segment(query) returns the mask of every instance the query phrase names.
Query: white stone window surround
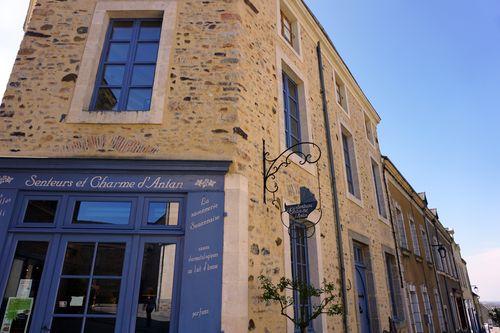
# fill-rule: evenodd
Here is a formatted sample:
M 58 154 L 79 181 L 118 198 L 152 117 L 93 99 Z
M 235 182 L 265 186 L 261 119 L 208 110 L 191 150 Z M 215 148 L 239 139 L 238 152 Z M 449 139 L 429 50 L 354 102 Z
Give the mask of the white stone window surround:
M 115 124 L 161 124 L 163 120 L 163 115 L 166 105 L 170 59 L 177 13 L 177 0 L 155 1 L 143 1 L 139 0 L 125 1 L 109 1 L 99 0 L 95 7 L 84 50 L 69 112 L 66 121 L 68 123 Z M 110 20 L 114 18 L 163 18 L 162 26 L 151 106 L 149 111 L 89 111 L 99 64 Z
M 415 221 L 412 215 L 408 213 L 408 218 L 409 222 L 411 235 L 412 239 L 413 247 L 414 254 L 420 257 L 421 257 L 421 253 L 417 228 Z
M 303 61 L 302 52 L 301 37 L 301 26 L 298 21 L 298 16 L 289 4 L 287 0 L 276 0 L 277 10 L 277 32 L 278 38 L 283 42 L 281 43 L 285 45 L 297 56 L 300 61 Z M 281 13 L 283 12 L 290 21 L 292 26 L 292 32 L 294 36 L 293 41 L 293 46 L 288 42 L 282 34 Z
M 321 223 L 318 223 L 315 227 L 315 234 L 307 240 L 307 245 L 309 265 L 309 273 L 310 283 L 316 287 L 319 287 L 324 279 L 323 258 L 321 244 Z M 291 248 L 291 242 L 288 228 L 283 225 L 284 267 L 285 267 L 284 274 L 286 278 L 292 279 Z M 313 321 L 313 327 L 315 332 L 323 332 L 323 328 L 327 328 L 327 316 L 323 314 Z M 318 211 L 314 211 L 309 215 L 309 220 L 316 221 L 320 218 L 320 214 Z M 289 320 L 287 320 L 287 328 L 286 332 L 291 333 L 296 332 L 293 323 Z M 290 218 L 288 213 L 283 213 L 282 216 L 284 224 L 288 226 L 290 222 Z M 294 307 L 289 307 L 286 312 L 290 317 L 294 317 Z M 283 197 L 282 202 L 287 205 L 296 204 L 284 198 Z M 288 290 L 286 292 L 286 296 L 293 296 L 292 291 Z M 311 299 L 312 304 L 315 304 L 314 299 Z M 323 301 L 323 296 L 319 299 Z
M 338 127 L 339 133 L 339 138 L 342 138 L 342 134 L 346 134 L 351 140 L 350 153 L 352 174 L 355 190 L 359 196 L 354 195 L 349 192 L 347 180 L 347 172 L 345 169 L 345 161 L 344 150 L 342 139 L 340 143 L 342 150 L 342 166 L 344 170 L 344 179 L 346 192 L 346 197 L 357 205 L 363 208 L 363 196 L 361 190 L 362 186 L 361 185 L 359 170 L 358 153 L 357 147 L 353 133 L 354 133 L 349 126 L 344 122 L 340 119 Z
M 375 146 L 376 140 L 376 123 L 372 118 L 366 111 L 362 109 L 362 113 L 364 114 L 365 130 L 367 141 L 369 142 L 370 146 L 376 149 L 376 144 Z M 369 130 L 370 131 L 372 132 L 370 134 Z
M 380 161 L 380 157 L 377 157 L 369 151 L 368 155 L 369 161 L 369 168 L 370 166 L 369 175 L 373 188 L 373 196 L 375 200 L 375 207 L 379 220 L 390 226 L 389 216 L 389 212 L 386 199 L 388 194 L 386 193 L 384 179 L 381 167 L 381 162 L 376 161 Z M 381 197 L 380 199 L 384 207 L 386 216 L 385 217 L 381 215 L 377 206 L 377 202 L 378 198 L 377 196 L 376 185 L 372 169 L 372 163 L 374 163 L 378 172 L 379 177 L 380 181 L 380 191 Z
M 284 71 L 297 84 L 300 120 L 301 137 L 301 141 L 314 142 L 312 135 L 311 115 L 309 111 L 309 107 L 308 103 L 309 99 L 308 84 L 307 77 L 302 73 L 279 47 L 276 48 L 276 75 L 278 83 L 277 86 L 278 109 L 279 123 L 278 133 L 280 150 L 276 155 L 287 149 L 286 145 L 284 105 L 283 92 L 283 84 L 282 75 Z M 303 160 L 298 154 L 293 154 L 289 157 L 291 161 L 305 170 L 312 175 L 317 176 L 317 168 L 316 164 L 308 164 L 310 163 L 299 164 Z M 303 153 L 309 153 L 309 147 L 303 146 Z

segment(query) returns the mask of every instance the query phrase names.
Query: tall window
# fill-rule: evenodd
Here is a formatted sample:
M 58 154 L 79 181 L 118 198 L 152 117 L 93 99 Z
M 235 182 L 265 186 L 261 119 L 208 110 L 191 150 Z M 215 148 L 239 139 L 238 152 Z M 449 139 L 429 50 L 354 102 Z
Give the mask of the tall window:
M 434 326 L 432 309 L 427 289 L 424 285 L 421 288 L 423 300 L 424 302 L 425 315 L 426 323 L 428 324 L 429 332 L 430 333 L 434 333 Z
M 398 230 L 398 234 L 399 238 L 400 246 L 405 249 L 408 249 L 408 243 L 404 222 L 404 217 L 399 207 L 395 207 L 395 215 L 396 223 Z
M 422 320 L 421 315 L 418 298 L 416 291 L 416 287 L 414 286 L 410 286 L 409 290 L 409 294 L 411 310 L 413 325 L 416 333 L 422 333 L 424 332 Z
M 390 254 L 386 253 L 385 256 L 386 261 L 387 277 L 389 293 L 389 297 L 391 302 L 392 318 L 396 320 L 403 320 L 402 303 L 401 294 L 399 286 L 397 267 L 394 256 Z
M 442 332 L 446 331 L 446 326 L 443 313 L 443 309 L 441 301 L 438 290 L 435 287 L 434 292 L 434 294 L 436 306 L 437 307 L 438 319 L 440 327 Z
M 410 218 L 410 228 L 412 239 L 414 252 L 416 256 L 421 256 L 420 246 L 419 245 L 415 222 Z
M 423 228 L 423 226 L 421 230 L 421 231 L 423 243 L 424 245 L 425 257 L 428 262 L 432 262 L 431 253 L 429 242 L 427 236 L 427 234 Z
M 335 86 L 336 100 L 338 104 L 342 107 L 344 111 L 348 112 L 348 108 L 346 94 L 346 89 L 344 84 L 338 75 L 335 75 Z
M 357 171 L 353 139 L 351 135 L 344 130 L 342 133 L 342 140 L 344 156 L 344 159 L 346 174 L 347 185 L 349 193 L 358 198 L 360 198 L 359 188 L 357 175 Z
M 307 229 L 303 224 L 294 221 L 292 222 L 291 237 L 291 251 L 292 277 L 293 281 L 303 284 L 310 284 L 309 275 L 309 266 L 307 242 Z M 304 298 L 300 297 L 297 291 L 294 291 L 294 314 L 295 318 L 308 318 L 311 314 L 311 300 L 308 298 Z
M 374 133 L 373 124 L 369 117 L 365 114 L 365 128 L 367 137 L 369 141 L 373 144 L 375 143 L 375 138 Z
M 434 257 L 436 266 L 439 271 L 443 271 L 443 265 L 441 257 L 437 246 L 435 246 L 434 249 Z M 438 243 L 438 241 L 436 237 L 434 235 L 433 240 L 433 244 L 437 245 Z
M 376 195 L 377 204 L 378 208 L 378 211 L 381 216 L 385 218 L 387 217 L 386 212 L 385 204 L 380 172 L 378 164 L 374 161 L 372 159 L 372 171 Z
M 162 21 L 157 19 L 137 19 L 131 20 L 115 19 L 110 22 L 98 72 L 94 93 L 91 105 L 91 109 L 95 111 L 150 111 L 152 93 L 154 81 Z
M 299 106 L 298 99 L 298 89 L 297 85 L 287 74 L 283 72 L 283 92 L 284 100 L 285 122 L 285 126 L 286 144 L 288 148 L 295 145 L 301 141 L 300 118 Z
M 290 45 L 294 46 L 294 37 L 291 20 L 287 17 L 287 15 L 282 12 L 281 13 L 281 31 L 282 35 L 285 39 Z

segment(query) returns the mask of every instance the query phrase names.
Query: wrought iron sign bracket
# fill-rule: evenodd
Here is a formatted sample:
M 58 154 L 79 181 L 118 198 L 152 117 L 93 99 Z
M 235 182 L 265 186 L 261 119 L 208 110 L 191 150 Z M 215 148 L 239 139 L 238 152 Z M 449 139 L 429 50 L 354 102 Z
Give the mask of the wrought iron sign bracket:
M 267 191 L 272 195 L 272 203 L 276 206 L 277 201 L 276 194 L 279 188 L 276 178 L 276 175 L 282 167 L 286 168 L 292 163 L 291 159 L 292 155 L 297 155 L 299 159 L 298 164 L 302 165 L 309 164 L 316 164 L 321 157 L 321 150 L 319 146 L 312 142 L 300 142 L 290 147 L 281 153 L 275 158 L 270 158 L 270 154 L 266 149 L 266 143 L 263 138 L 263 154 L 262 158 L 263 170 L 263 199 L 264 203 L 267 203 Z M 308 152 L 303 151 L 307 146 Z

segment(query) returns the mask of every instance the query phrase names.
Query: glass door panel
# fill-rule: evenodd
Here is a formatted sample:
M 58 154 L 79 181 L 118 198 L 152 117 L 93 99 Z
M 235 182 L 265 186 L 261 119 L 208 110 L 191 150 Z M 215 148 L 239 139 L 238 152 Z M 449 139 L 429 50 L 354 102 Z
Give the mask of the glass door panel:
M 145 243 L 142 255 L 142 267 L 136 320 L 135 332 L 153 333 L 160 332 L 169 332 L 172 313 L 172 308 L 174 272 L 176 249 L 176 244 Z
M 1 321 L 0 332 L 21 333 L 27 332 L 30 327 L 33 307 L 37 297 L 49 245 L 48 241 L 19 241 L 17 244 L 6 289 L 3 297 L 0 309 L 0 319 Z
M 118 313 L 118 308 L 123 277 L 123 270 L 125 258 L 126 243 L 120 242 L 68 242 L 65 251 L 64 260 L 56 296 L 50 333 L 74 333 L 78 332 L 109 333 L 115 332 L 116 317 Z

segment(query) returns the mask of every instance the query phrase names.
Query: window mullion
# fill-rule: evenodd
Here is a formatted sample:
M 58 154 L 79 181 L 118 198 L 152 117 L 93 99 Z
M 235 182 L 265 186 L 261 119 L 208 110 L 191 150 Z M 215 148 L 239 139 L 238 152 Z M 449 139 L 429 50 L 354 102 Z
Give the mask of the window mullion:
M 136 53 L 137 49 L 140 26 L 141 20 L 135 20 L 133 25 L 133 29 L 131 38 L 130 43 L 130 47 L 127 64 L 126 64 L 123 84 L 121 94 L 118 110 L 121 111 L 125 111 L 128 102 L 129 92 L 131 82 L 133 67 L 134 69 L 134 60 Z

